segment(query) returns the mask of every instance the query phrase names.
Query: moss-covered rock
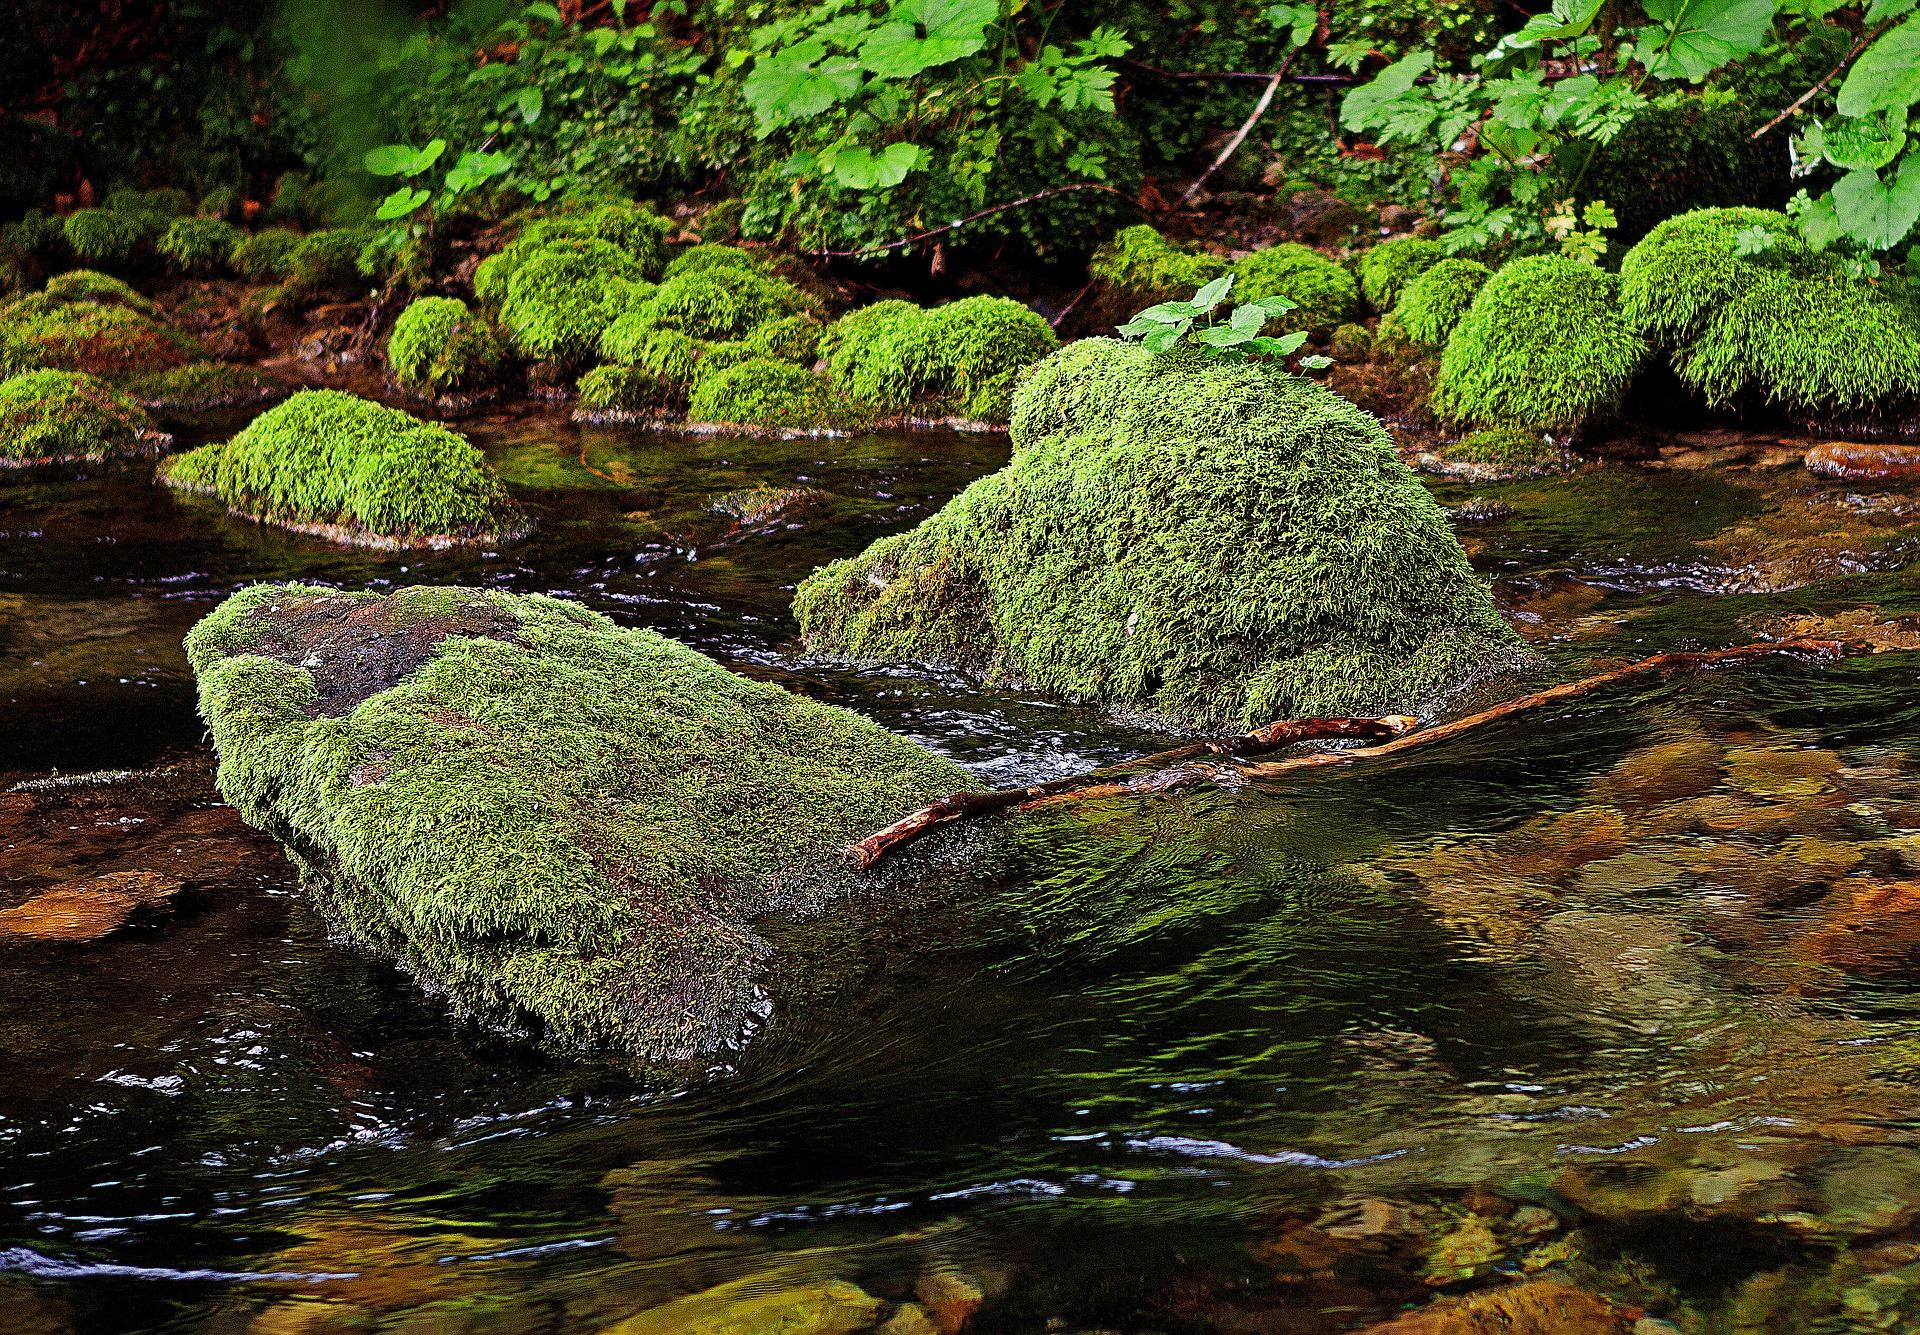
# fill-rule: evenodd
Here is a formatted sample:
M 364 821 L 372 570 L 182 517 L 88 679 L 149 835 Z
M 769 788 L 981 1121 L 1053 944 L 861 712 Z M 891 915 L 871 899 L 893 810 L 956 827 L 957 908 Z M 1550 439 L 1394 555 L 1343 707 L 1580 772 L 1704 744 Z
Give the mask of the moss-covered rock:
M 206 351 L 196 340 L 153 317 L 151 302 L 128 289 L 123 298 L 105 275 L 90 274 L 86 280 L 66 283 L 54 279 L 47 291 L 20 297 L 0 308 L 0 375 L 35 369 L 81 370 L 113 381 L 168 369 L 206 358 Z
M 119 278 L 93 270 L 77 269 L 53 276 L 45 284 L 44 295 L 50 305 L 61 306 L 79 303 L 109 306 L 122 306 L 149 316 L 156 316 L 159 310 L 155 303 Z
M 1333 357 L 1342 362 L 1361 362 L 1367 360 L 1373 350 L 1374 336 L 1363 324 L 1347 323 L 1337 327 L 1330 336 L 1329 351 Z
M 1293 302 L 1296 308 L 1277 319 L 1280 327 L 1307 331 L 1316 341 L 1326 339 L 1334 328 L 1352 319 L 1359 312 L 1360 296 L 1355 279 L 1347 269 L 1311 247 L 1292 243 L 1284 243 L 1256 252 L 1233 265 L 1236 279 L 1229 300 L 1239 304 L 1277 295 Z
M 218 218 L 189 217 L 174 220 L 156 244 L 157 251 L 177 272 L 194 277 L 212 276 L 226 271 L 236 248 L 243 242 L 245 236 L 236 227 Z
M 1256 364 L 1214 364 L 1186 355 L 1155 356 L 1134 345 L 1094 338 L 1069 345 L 1038 367 L 1015 396 L 1012 430 L 1016 453 L 1006 469 L 978 481 L 915 530 L 883 539 L 858 557 L 819 569 L 800 586 L 793 607 L 812 650 L 859 660 L 935 663 L 1204 726 L 1254 726 L 1287 715 L 1418 712 L 1480 675 L 1528 661 L 1515 633 L 1502 622 L 1436 503 L 1401 462 L 1379 422 L 1320 386 Z
M 305 298 L 331 291 L 365 290 L 367 281 L 360 271 L 359 257 L 371 238 L 365 230 L 358 228 L 337 228 L 310 233 L 302 238 L 287 257 L 284 275 L 290 288 Z
M 662 278 L 668 281 L 685 273 L 721 270 L 762 274 L 760 262 L 753 253 L 738 247 L 715 243 L 701 243 L 683 250 L 667 263 Z
M 853 397 L 878 409 L 899 412 L 920 404 L 935 412 L 949 408 L 975 421 L 1004 422 L 1008 416 L 1012 391 L 1020 375 L 1060 346 L 1047 320 L 1018 302 L 981 295 L 926 310 L 906 301 L 887 300 L 848 313 L 828 328 L 821 341 L 831 379 Z
M 422 297 L 411 302 L 397 319 L 388 339 L 387 358 L 396 380 L 407 389 L 428 397 L 476 393 L 496 386 L 506 354 L 505 346 L 489 324 L 456 298 Z
M 1571 429 L 1614 410 L 1646 355 L 1646 342 L 1620 312 L 1616 276 L 1563 256 L 1545 255 L 1511 261 L 1485 282 L 1445 346 L 1435 381 L 1431 405 L 1447 421 L 1473 426 L 1517 426 Z
M 253 368 L 212 361 L 199 361 L 129 379 L 124 386 L 126 393 L 143 407 L 162 416 L 262 405 L 287 396 L 284 385 Z
M 1436 241 L 1414 236 L 1403 236 L 1384 241 L 1366 250 L 1359 259 L 1358 270 L 1360 288 L 1367 302 L 1377 311 L 1384 313 L 1392 310 L 1408 284 L 1446 257 L 1445 247 Z
M 1097 249 L 1088 264 L 1088 272 L 1095 281 L 1142 305 L 1188 297 L 1198 288 L 1227 272 L 1230 266 L 1225 259 L 1176 247 L 1149 225 L 1142 224 L 1120 230 L 1109 242 Z
M 703 343 L 677 330 L 658 329 L 630 312 L 608 327 L 599 340 L 599 352 L 609 363 L 638 367 L 661 379 L 684 395 L 695 380 L 695 369 L 703 350 Z
M 152 453 L 165 442 L 140 404 L 93 376 L 69 371 L 39 369 L 0 380 L 0 467 L 52 462 L 94 461 Z
M 219 788 L 246 820 L 283 840 L 322 910 L 344 934 L 394 959 L 460 1010 L 519 1024 L 556 1042 L 675 1059 L 742 1039 L 771 948 L 754 926 L 765 913 L 815 911 L 846 883 L 845 844 L 970 781 L 965 771 L 849 712 L 735 675 L 678 643 L 551 598 L 455 588 L 405 588 L 385 597 L 282 584 L 241 591 L 193 629 L 186 646 L 220 762 Z
M 807 305 L 805 296 L 791 284 L 764 275 L 756 269 L 710 268 L 686 271 L 669 276 L 633 314 L 638 321 L 653 327 L 678 331 L 703 340 L 729 340 L 737 338 L 762 324 L 800 313 Z
M 803 367 L 767 358 L 748 357 L 698 380 L 688 405 L 688 419 L 701 423 L 738 425 L 777 431 L 814 431 L 848 427 L 858 416 L 832 389 L 825 380 Z
M 603 364 L 588 371 L 579 381 L 576 419 L 587 421 L 618 421 L 654 417 L 670 411 L 685 400 L 685 388 L 640 365 Z
M 1774 107 L 1728 88 L 1672 93 L 1652 100 L 1612 139 L 1597 148 L 1581 184 L 1581 197 L 1604 200 L 1615 212 L 1618 227 L 1610 234 L 1624 245 L 1636 243 L 1663 219 L 1708 207 L 1783 207 L 1793 190 L 1789 156 L 1769 133 L 1756 140 L 1752 133 L 1773 114 Z
M 1626 255 L 1621 269 L 1621 304 L 1627 318 L 1654 346 L 1667 351 L 1681 379 L 1717 406 L 1750 394 L 1805 411 L 1856 410 L 1907 404 L 1920 397 L 1920 312 L 1911 303 L 1848 277 L 1841 257 L 1812 251 L 1787 215 L 1757 208 L 1699 210 L 1661 223 Z M 1764 248 L 1741 255 L 1738 236 L 1767 237 Z
M 215 496 L 246 517 L 348 542 L 383 547 L 440 547 L 465 542 L 493 542 L 525 532 L 527 520 L 478 450 L 460 435 L 395 409 L 339 391 L 310 389 L 263 413 L 231 440 L 207 445 L 165 461 L 160 480 L 178 489 Z
M 259 283 L 278 282 L 288 277 L 294 255 L 303 240 L 301 234 L 285 228 L 266 228 L 245 239 L 231 253 L 230 262 L 234 270 L 249 281 Z
M 823 326 L 809 314 L 804 313 L 769 321 L 756 327 L 745 336 L 743 343 L 756 355 L 811 366 L 818 358 L 818 348 Z
M 1451 258 L 1441 260 L 1411 281 L 1403 291 L 1393 311 L 1398 323 L 1414 339 L 1433 346 L 1444 345 L 1493 271 L 1474 260 Z
M 583 367 L 593 359 L 601 336 L 626 304 L 625 286 L 644 279 L 643 270 L 625 251 L 605 241 L 591 239 L 556 241 L 531 253 L 513 267 L 498 308 L 500 320 L 518 353 L 532 361 L 553 362 L 564 368 Z
M 146 233 L 138 221 L 126 214 L 105 208 L 79 209 L 67 216 L 64 225 L 65 239 L 73 254 L 85 265 L 104 268 L 124 268 L 135 262 L 146 244 Z
M 608 204 L 582 210 L 537 218 L 522 229 L 514 239 L 479 265 L 474 276 L 474 295 L 484 303 L 497 306 L 506 300 L 513 274 L 534 255 L 549 247 L 580 248 L 582 242 L 601 242 L 627 257 L 622 276 L 650 282 L 659 278 L 666 263 L 665 237 L 671 230 L 671 223 L 644 208 Z

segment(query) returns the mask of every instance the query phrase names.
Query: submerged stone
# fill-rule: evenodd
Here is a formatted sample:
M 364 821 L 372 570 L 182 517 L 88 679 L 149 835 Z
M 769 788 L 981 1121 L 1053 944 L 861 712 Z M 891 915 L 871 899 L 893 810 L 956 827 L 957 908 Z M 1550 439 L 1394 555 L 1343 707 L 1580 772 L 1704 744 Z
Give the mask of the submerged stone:
M 871 1329 L 886 1305 L 852 1283 L 839 1280 L 769 1290 L 765 1281 L 752 1277 L 698 1293 L 641 1313 L 605 1329 L 601 1335 L 847 1335 Z
M 1920 477 L 1920 446 L 1864 442 L 1822 441 L 1811 448 L 1804 457 L 1805 467 L 1815 475 L 1845 480 L 1902 481 Z
M 858 660 L 934 663 L 1204 726 L 1255 726 L 1285 715 L 1420 712 L 1474 681 L 1535 661 L 1495 608 L 1438 505 L 1403 464 L 1378 421 L 1320 386 L 1258 365 L 1205 363 L 1096 338 L 1071 345 L 1040 365 L 1015 396 L 1012 463 L 971 486 L 916 530 L 882 539 L 859 556 L 820 569 L 801 585 L 793 607 L 812 650 Z
M 165 904 L 182 888 L 181 880 L 150 871 L 131 871 L 105 874 L 60 884 L 0 913 L 0 940 L 8 938 L 49 941 L 82 942 L 99 939 L 120 928 L 136 914 Z
M 283 841 L 323 911 L 344 934 L 392 958 L 463 1011 L 509 1021 L 563 1044 L 614 1048 L 661 1060 L 712 1050 L 740 1040 L 761 1001 L 756 981 L 773 949 L 753 926 L 763 914 L 813 912 L 851 881 L 839 853 L 850 842 L 971 781 L 964 770 L 852 713 L 738 676 L 675 642 L 550 598 L 421 586 L 382 596 L 283 584 L 238 593 L 192 630 L 186 645 L 220 761 L 219 788 L 247 820 Z

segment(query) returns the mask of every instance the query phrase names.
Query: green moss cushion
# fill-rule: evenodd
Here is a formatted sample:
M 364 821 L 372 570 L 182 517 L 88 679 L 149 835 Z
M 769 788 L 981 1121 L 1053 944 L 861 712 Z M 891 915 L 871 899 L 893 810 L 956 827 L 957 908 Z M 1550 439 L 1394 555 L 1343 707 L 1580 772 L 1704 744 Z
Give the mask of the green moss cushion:
M 0 465 L 82 460 L 95 461 L 150 452 L 160 441 L 152 432 L 153 423 L 139 404 L 90 374 L 42 369 L 13 376 L 0 383 Z
M 235 250 L 245 238 L 239 229 L 218 218 L 189 217 L 175 219 L 156 245 L 158 251 L 176 271 L 189 276 L 206 277 L 225 272 Z
M 128 395 L 150 411 L 166 414 L 257 405 L 285 397 L 287 390 L 278 382 L 253 368 L 204 360 L 132 378 L 123 385 Z
M 1384 313 L 1393 309 L 1407 285 L 1446 256 L 1445 246 L 1435 240 L 1406 236 L 1386 240 L 1366 250 L 1360 257 L 1358 271 L 1361 290 L 1368 303 L 1377 311 Z
M 847 426 L 854 416 L 824 379 L 793 363 L 749 356 L 699 379 L 688 404 L 688 418 L 694 422 L 743 425 L 774 430 L 814 430 Z
M 1617 278 L 1594 267 L 1562 256 L 1544 255 L 1511 261 L 1484 283 L 1447 343 L 1434 382 L 1432 405 L 1447 421 L 1472 426 L 1519 426 L 1570 429 L 1614 410 L 1646 355 L 1646 342 L 1620 312 Z
M 235 247 L 230 256 L 232 267 L 245 278 L 255 283 L 279 281 L 289 275 L 295 254 L 304 239 L 299 233 L 283 228 L 268 228 L 258 232 Z
M 262 414 L 233 439 L 208 445 L 165 461 L 160 476 L 169 486 L 216 496 L 238 512 L 263 521 L 373 546 L 443 546 L 456 542 L 492 541 L 524 531 L 527 520 L 478 450 L 458 434 L 395 409 L 339 391 L 304 391 Z
M 699 339 L 724 340 L 735 339 L 762 324 L 799 313 L 807 303 L 803 294 L 792 285 L 754 270 L 718 267 L 691 270 L 669 275 L 643 304 L 634 308 L 639 320 L 652 327 L 677 331 Z
M 396 320 L 387 347 L 388 362 L 397 381 L 406 388 L 427 396 L 477 392 L 491 387 L 498 382 L 507 349 L 485 320 L 471 312 L 463 301 L 445 297 L 422 297 L 411 302 Z
M 1144 305 L 1188 297 L 1198 288 L 1227 272 L 1230 264 L 1220 257 L 1189 251 L 1172 245 L 1153 227 L 1143 224 L 1120 230 L 1111 241 L 1096 250 L 1087 267 L 1092 279 Z
M 128 265 L 139 255 L 146 241 L 146 231 L 134 216 L 105 208 L 79 209 L 66 217 L 64 225 L 65 238 L 74 255 L 88 266 L 113 268 Z
M 1078 698 L 1145 710 L 1202 727 L 1251 726 L 1289 715 L 1416 712 L 1481 674 L 1528 661 L 1516 635 L 1502 622 L 1437 504 L 1401 462 L 1379 422 L 1319 385 L 1252 364 L 1222 365 L 1183 355 L 1154 356 L 1135 345 L 1094 338 L 1069 345 L 1038 366 L 1014 397 L 1012 463 L 970 487 L 913 531 L 883 539 L 858 557 L 819 569 L 800 586 L 793 607 L 812 650 L 857 660 L 941 664 Z
M 980 296 L 928 309 L 900 300 L 883 301 L 856 310 L 836 321 L 821 338 L 830 378 L 854 397 L 881 410 L 899 411 L 921 403 L 930 411 L 953 411 L 977 421 L 1004 422 L 1010 410 L 1011 395 L 1020 375 L 1060 346 L 1047 320 L 1022 304 L 1005 298 Z
M 625 251 L 598 239 L 556 242 L 534 251 L 512 269 L 499 310 L 500 320 L 520 354 L 533 361 L 552 361 L 567 367 L 585 366 L 594 358 L 601 335 L 625 306 L 625 285 L 643 280 L 643 270 Z
M 563 1042 L 671 1059 L 711 1051 L 745 1037 L 770 946 L 755 924 L 768 912 L 815 912 L 849 882 L 841 849 L 936 797 L 974 784 L 964 770 L 850 712 L 738 676 L 676 642 L 550 598 L 455 588 L 406 588 L 384 597 L 286 585 L 248 588 L 193 629 L 186 646 L 220 762 L 219 789 L 247 821 L 281 838 L 324 914 L 348 936 L 393 959 L 461 1010 Z
M 1827 411 L 1891 407 L 1920 397 L 1920 310 L 1909 300 L 1847 277 L 1841 256 L 1813 252 L 1786 214 L 1755 208 L 1698 210 L 1660 223 L 1623 259 L 1620 296 L 1626 316 L 1654 345 L 1667 350 L 1682 380 L 1718 406 L 1748 393 L 1802 410 Z M 1765 244 L 1749 254 L 1740 254 L 1740 235 Z
M 1403 329 L 1413 338 L 1428 345 L 1443 346 L 1492 272 L 1486 265 L 1472 260 L 1451 258 L 1439 261 L 1406 286 L 1393 312 Z
M 206 351 L 195 339 L 162 323 L 135 304 L 53 291 L 52 283 L 49 292 L 30 294 L 0 308 L 0 375 L 36 368 L 84 371 L 113 381 L 160 371 L 206 358 Z
M 1236 281 L 1227 301 L 1235 305 L 1277 295 L 1294 302 L 1295 309 L 1277 318 L 1275 328 L 1307 331 L 1316 341 L 1325 339 L 1336 327 L 1352 319 L 1360 310 L 1359 290 L 1353 275 L 1343 266 L 1310 247 L 1286 242 L 1254 253 L 1234 265 Z
M 89 304 L 111 306 L 123 306 L 149 316 L 158 316 L 158 308 L 155 303 L 119 278 L 93 270 L 78 269 L 52 276 L 45 285 L 44 296 L 51 305 Z

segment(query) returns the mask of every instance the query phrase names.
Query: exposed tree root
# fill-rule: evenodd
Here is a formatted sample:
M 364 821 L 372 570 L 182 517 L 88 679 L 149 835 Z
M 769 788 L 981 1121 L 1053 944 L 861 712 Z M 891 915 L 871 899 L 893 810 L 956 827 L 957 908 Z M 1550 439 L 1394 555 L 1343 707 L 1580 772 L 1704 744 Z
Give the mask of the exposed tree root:
M 845 856 L 859 870 L 869 869 L 888 853 L 944 825 L 1018 807 L 1094 797 L 1167 792 L 1208 782 L 1229 785 L 1304 769 L 1349 764 L 1448 739 L 1480 725 L 1631 680 L 1783 653 L 1806 653 L 1835 658 L 1844 651 L 1845 641 L 1798 638 L 1702 652 L 1670 652 L 1510 700 L 1468 716 L 1415 732 L 1419 720 L 1405 716 L 1280 720 L 1243 735 L 1197 743 L 1079 775 L 1021 788 L 951 794 L 849 846 Z M 1374 746 L 1316 752 L 1278 760 L 1245 764 L 1195 761 L 1203 755 L 1252 756 L 1303 741 L 1334 738 L 1387 739 Z

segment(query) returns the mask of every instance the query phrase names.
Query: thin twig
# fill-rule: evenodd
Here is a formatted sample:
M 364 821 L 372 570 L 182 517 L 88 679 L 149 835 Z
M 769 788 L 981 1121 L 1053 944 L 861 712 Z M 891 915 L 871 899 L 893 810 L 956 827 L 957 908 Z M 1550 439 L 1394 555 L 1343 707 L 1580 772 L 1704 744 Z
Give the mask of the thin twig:
M 1756 140 L 1787 119 L 1819 92 L 1837 75 L 1845 68 L 1892 23 L 1891 18 L 1870 33 L 1860 38 L 1834 68 L 1778 115 L 1753 133 L 1749 138 Z
M 1049 322 L 1050 326 L 1057 330 L 1085 296 L 1089 293 L 1099 280 L 1096 278 L 1088 282 Z
M 1257 122 L 1265 113 L 1299 49 L 1291 50 L 1274 74 L 1251 113 L 1214 161 L 1191 184 L 1170 211 L 1181 209 L 1199 192 L 1207 179 L 1233 156 Z
M 1054 196 L 1082 190 L 1097 190 L 1112 194 L 1139 208 L 1138 201 L 1117 188 L 1098 183 L 1084 182 L 1051 188 L 1034 194 L 993 206 L 936 228 L 884 244 L 846 251 L 818 250 L 804 252 L 809 256 L 821 258 L 846 258 L 876 254 L 913 244 L 958 228 L 978 219 Z
M 857 869 L 869 869 L 887 853 L 943 825 L 1012 808 L 1105 796 L 1169 792 L 1203 783 L 1234 784 L 1310 768 L 1343 765 L 1449 739 L 1478 726 L 1546 705 L 1576 698 L 1628 680 L 1782 653 L 1804 652 L 1837 657 L 1846 647 L 1843 641 L 1799 638 L 1702 652 L 1670 652 L 1498 704 L 1480 712 L 1427 729 L 1411 731 L 1417 721 L 1406 717 L 1285 720 L 1240 737 L 1196 744 L 1083 774 L 1021 789 L 955 793 L 848 847 L 847 858 Z M 1228 765 L 1190 762 L 1203 753 L 1250 754 L 1320 737 L 1390 737 L 1378 745 L 1342 750 L 1326 750 L 1275 761 Z M 1151 765 L 1163 768 L 1124 778 L 1117 772 Z

